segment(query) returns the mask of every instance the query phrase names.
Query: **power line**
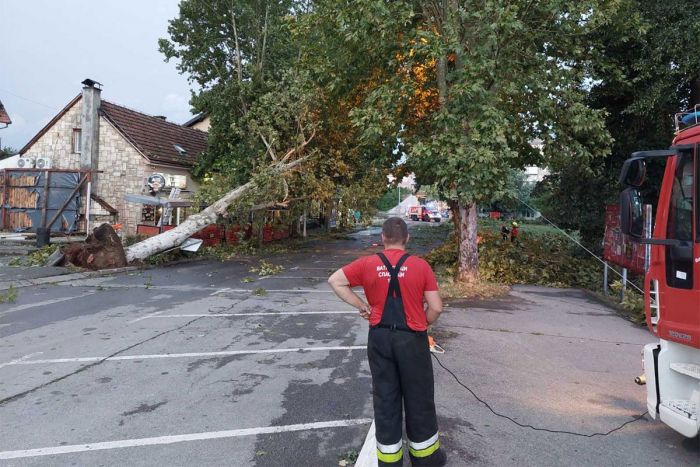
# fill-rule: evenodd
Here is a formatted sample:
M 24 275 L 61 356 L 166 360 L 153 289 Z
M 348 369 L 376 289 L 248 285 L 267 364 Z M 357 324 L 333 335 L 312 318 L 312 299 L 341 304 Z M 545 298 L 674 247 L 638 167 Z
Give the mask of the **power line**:
M 604 265 L 607 266 L 605 260 L 599 257 L 569 234 L 544 216 L 540 212 L 540 217 L 562 233 L 567 237 L 573 242 L 579 246 L 596 259 Z M 539 212 L 539 211 L 522 200 L 516 197 L 517 200 L 531 210 L 535 212 Z M 632 282 L 628 280 L 626 282 L 641 293 L 644 294 L 644 291 Z M 613 268 L 609 268 L 617 275 L 624 280 L 626 279 L 618 272 Z
M 53 110 L 57 110 L 57 107 L 48 105 L 34 100 L 17 94 L 5 89 L 1 88 L 0 87 L 0 91 L 1 91 L 8 94 L 18 98 L 47 108 Z

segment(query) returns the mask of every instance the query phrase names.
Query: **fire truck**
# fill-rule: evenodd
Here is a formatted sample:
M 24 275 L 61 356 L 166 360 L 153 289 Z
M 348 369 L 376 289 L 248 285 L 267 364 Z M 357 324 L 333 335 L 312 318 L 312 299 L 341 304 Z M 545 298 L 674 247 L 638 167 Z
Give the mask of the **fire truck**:
M 700 404 L 700 106 L 696 106 L 693 110 L 676 115 L 676 135 L 670 148 L 664 150 L 635 152 L 624 164 L 620 176 L 620 182 L 627 186 L 620 196 L 621 230 L 635 241 L 645 244 L 647 253 L 644 292 L 646 323 L 649 329 L 660 340 L 645 346 L 642 352 L 644 373 L 637 381 L 646 385 L 648 410 L 650 415 L 687 437 L 696 437 L 700 430 L 698 411 Z M 665 159 L 665 169 L 652 228 L 651 206 L 644 206 L 639 188 L 644 184 L 647 160 Z

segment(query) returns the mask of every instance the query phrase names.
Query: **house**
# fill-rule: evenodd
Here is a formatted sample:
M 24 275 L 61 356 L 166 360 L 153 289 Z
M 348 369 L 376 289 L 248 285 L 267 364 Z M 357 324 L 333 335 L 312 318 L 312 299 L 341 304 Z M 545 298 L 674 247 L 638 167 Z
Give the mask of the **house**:
M 166 194 L 169 187 L 182 189 L 180 197 L 186 198 L 197 190 L 197 182 L 192 178 L 191 171 L 198 157 L 207 148 L 207 133 L 166 121 L 165 117 L 148 115 L 102 99 L 100 84 L 87 78 L 81 93 L 74 98 L 20 150 L 20 155 L 31 159 L 48 158 L 50 166 L 54 169 L 92 171 L 90 193 L 83 192 L 82 217 L 88 219 L 87 231 L 107 220 L 121 224 L 124 235 L 134 235 L 138 224 L 156 224 L 161 210 L 153 206 L 128 202 L 123 198 L 128 194 L 150 194 L 145 181 L 154 174 L 161 174 L 166 180 Z M 172 218 L 183 218 L 185 213 L 177 212 Z M 90 205 L 90 213 L 84 213 L 85 205 Z
M 202 112 L 194 117 L 190 120 L 183 124 L 183 126 L 200 130 L 206 132 L 208 132 L 210 128 L 210 118 L 207 112 Z
M 1 124 L 0 129 L 2 128 L 6 128 L 8 126 L 12 123 L 10 118 L 6 110 L 1 101 L 0 102 L 0 126 Z

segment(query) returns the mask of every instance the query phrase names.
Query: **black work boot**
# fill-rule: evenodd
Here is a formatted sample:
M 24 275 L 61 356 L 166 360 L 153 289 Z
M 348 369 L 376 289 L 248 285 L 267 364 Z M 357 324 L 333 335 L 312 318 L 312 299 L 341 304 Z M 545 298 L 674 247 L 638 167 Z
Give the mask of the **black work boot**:
M 430 455 L 426 457 L 416 457 L 410 454 L 411 465 L 414 467 L 441 467 L 447 465 L 447 457 L 445 451 L 440 448 Z

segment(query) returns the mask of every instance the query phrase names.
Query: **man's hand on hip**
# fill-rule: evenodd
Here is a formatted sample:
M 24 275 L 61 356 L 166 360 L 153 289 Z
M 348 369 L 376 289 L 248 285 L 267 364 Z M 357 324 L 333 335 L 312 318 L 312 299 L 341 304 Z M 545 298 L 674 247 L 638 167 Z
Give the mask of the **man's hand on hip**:
M 371 313 L 371 307 L 367 304 L 363 304 L 363 307 L 359 309 L 360 316 L 365 319 L 369 320 Z

